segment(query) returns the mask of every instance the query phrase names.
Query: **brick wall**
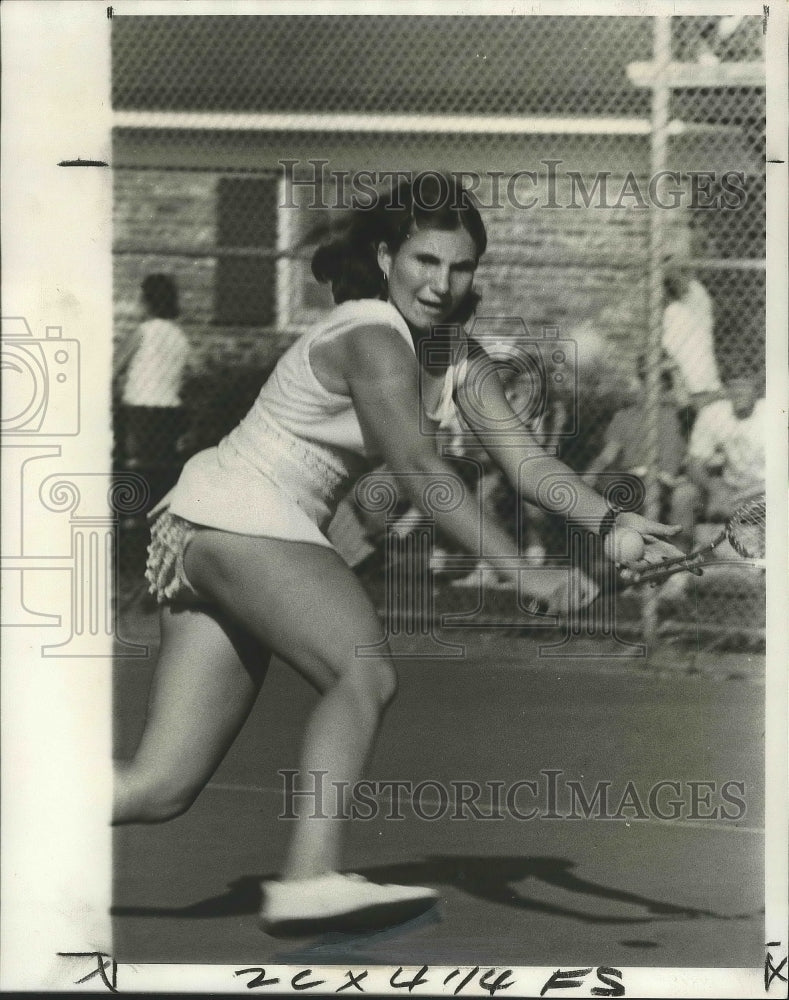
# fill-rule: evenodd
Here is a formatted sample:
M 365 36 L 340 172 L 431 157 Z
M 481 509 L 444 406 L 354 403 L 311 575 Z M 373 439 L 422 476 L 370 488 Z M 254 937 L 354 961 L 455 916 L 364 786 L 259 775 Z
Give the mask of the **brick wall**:
M 580 325 L 592 324 L 607 341 L 630 358 L 640 351 L 647 329 L 647 270 L 649 227 L 648 210 L 632 207 L 634 200 L 622 196 L 622 207 L 600 207 L 593 201 L 587 208 L 565 175 L 559 175 L 551 197 L 561 208 L 549 208 L 548 180 L 529 188 L 528 196 L 538 198 L 538 206 L 530 209 L 513 208 L 489 214 L 490 248 L 479 270 L 484 312 L 521 315 L 530 328 L 556 324 L 564 335 Z M 667 213 L 672 232 L 670 242 L 676 248 L 689 243 L 686 212 Z M 619 170 L 608 179 L 608 205 L 615 205 L 625 182 L 625 174 Z M 640 190 L 647 191 L 646 175 L 637 175 Z M 521 192 L 520 199 L 526 203 L 528 195 Z
M 291 338 L 271 331 L 219 328 L 213 325 L 216 230 L 216 190 L 220 173 L 174 170 L 118 170 L 115 174 L 114 201 L 114 334 L 116 342 L 128 336 L 140 320 L 139 291 L 142 279 L 149 273 L 162 272 L 174 277 L 178 287 L 181 311 L 180 322 L 194 349 L 193 366 L 199 370 L 220 363 L 265 366 L 274 362 Z
M 538 168 L 538 184 L 518 189 L 520 199 L 537 198 L 539 207 L 490 209 L 483 211 L 489 232 L 489 247 L 476 280 L 483 295 L 482 315 L 520 315 L 529 327 L 538 331 L 543 324 L 557 325 L 564 334 L 589 320 L 626 360 L 638 354 L 646 331 L 646 274 L 648 211 L 633 206 L 633 199 L 622 199 L 623 207 L 547 208 L 547 179 Z M 275 358 L 292 336 L 287 330 L 229 329 L 213 325 L 213 286 L 216 263 L 216 192 L 221 170 L 123 169 L 115 171 L 114 231 L 115 337 L 125 337 L 139 320 L 139 283 L 147 273 L 160 270 L 175 277 L 180 291 L 183 327 L 193 344 L 197 368 L 217 362 L 264 364 Z M 673 246 L 688 242 L 686 212 L 666 212 L 674 232 Z M 587 187 L 591 182 L 591 170 L 606 166 L 613 171 L 617 163 L 616 146 L 609 141 L 609 162 L 601 164 L 599 151 L 587 158 Z M 559 174 L 555 195 L 561 206 L 570 204 L 572 196 L 566 176 Z M 624 182 L 621 169 L 609 178 L 609 202 L 614 202 Z M 575 147 L 571 168 L 586 172 L 582 154 Z M 477 191 L 483 206 L 491 203 L 491 190 L 484 185 Z M 488 150 L 491 162 L 496 160 L 495 151 Z

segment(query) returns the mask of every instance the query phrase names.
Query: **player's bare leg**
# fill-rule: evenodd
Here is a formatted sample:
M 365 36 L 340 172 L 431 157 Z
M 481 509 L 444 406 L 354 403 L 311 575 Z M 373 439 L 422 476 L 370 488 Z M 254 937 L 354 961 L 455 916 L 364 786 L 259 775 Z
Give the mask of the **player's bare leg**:
M 337 807 L 337 785 L 351 787 L 359 779 L 370 754 L 384 710 L 396 692 L 396 676 L 385 645 L 382 623 L 357 579 L 334 550 L 317 545 L 204 530 L 195 537 L 186 552 L 185 569 L 191 584 L 218 604 L 259 641 L 292 666 L 320 692 L 320 698 L 309 720 L 301 754 L 301 781 L 311 790 L 315 789 L 311 772 L 323 772 L 320 795 L 299 797 L 292 805 L 297 818 L 283 873 L 285 888 L 268 884 L 262 917 L 266 928 L 345 910 L 431 903 L 435 893 L 413 887 L 380 887 L 345 881 L 338 874 L 344 818 Z M 359 648 L 379 644 L 380 656 L 360 656 Z
M 166 607 L 161 614 L 161 642 L 144 731 L 133 759 L 115 763 L 113 822 L 120 824 L 161 822 L 186 812 L 221 761 L 247 717 L 263 682 L 270 658 L 268 650 L 221 615 L 203 610 L 174 611 Z

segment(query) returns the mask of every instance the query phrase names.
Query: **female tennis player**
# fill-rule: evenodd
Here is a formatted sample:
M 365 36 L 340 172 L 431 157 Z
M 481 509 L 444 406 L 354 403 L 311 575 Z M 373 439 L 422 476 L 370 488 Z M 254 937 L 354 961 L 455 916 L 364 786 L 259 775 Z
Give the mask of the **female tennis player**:
M 357 656 L 357 648 L 383 642 L 384 628 L 364 590 L 323 533 L 340 498 L 360 475 L 384 462 L 420 506 L 426 477 L 452 473 L 419 422 L 420 407 L 435 429 L 450 420 L 457 397 L 483 359 L 482 351 L 468 348 L 461 363 L 419 376 L 419 345 L 436 324 L 464 323 L 478 301 L 472 282 L 488 237 L 473 198 L 452 178 L 428 173 L 401 183 L 370 208 L 350 213 L 348 227 L 316 250 L 311 265 L 317 280 L 330 283 L 337 308 L 284 353 L 248 415 L 219 445 L 197 454 L 187 463 L 176 486 L 155 511 L 146 577 L 162 606 L 160 648 L 144 732 L 134 758 L 116 765 L 114 823 L 149 823 L 167 820 L 187 810 L 221 761 L 252 708 L 273 653 L 294 667 L 321 695 L 307 726 L 301 758 L 302 773 L 325 771 L 326 814 L 332 816 L 335 782 L 355 783 L 360 778 L 385 709 L 396 693 L 396 674 L 390 659 Z M 386 920 L 433 904 L 437 894 L 430 888 L 373 884 L 354 874 L 340 874 L 341 818 L 309 819 L 316 804 L 308 801 L 298 816 L 281 879 L 264 883 L 260 924 L 271 932 L 333 924 L 355 914 Z M 476 379 L 473 411 L 463 415 L 515 488 L 519 488 L 521 449 L 532 441 L 525 429 L 512 441 L 486 432 L 515 417 L 497 378 Z M 595 598 L 595 585 L 582 574 L 541 569 L 521 585 L 556 613 L 567 609 L 571 596 L 582 604 Z M 474 496 L 466 495 L 451 512 L 435 514 L 437 525 L 470 551 L 477 549 L 481 521 Z M 664 539 L 676 530 L 629 514 L 627 523 L 645 537 L 647 563 L 679 553 Z M 602 529 L 613 517 L 602 497 L 578 482 L 574 516 L 596 519 Z M 482 526 L 490 555 L 518 556 L 511 537 L 485 516 Z M 529 460 L 528 500 L 542 476 L 570 471 L 547 455 Z

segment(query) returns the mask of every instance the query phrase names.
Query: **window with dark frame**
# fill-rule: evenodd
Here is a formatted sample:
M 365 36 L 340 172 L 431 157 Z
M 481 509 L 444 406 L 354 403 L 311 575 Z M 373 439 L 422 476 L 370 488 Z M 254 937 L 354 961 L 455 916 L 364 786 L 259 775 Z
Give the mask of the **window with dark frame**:
M 276 291 L 276 261 L 278 218 L 278 177 L 272 176 L 249 178 L 225 177 L 219 179 L 217 191 L 217 258 L 214 294 L 214 321 L 215 325 L 263 327 L 275 326 L 277 320 Z

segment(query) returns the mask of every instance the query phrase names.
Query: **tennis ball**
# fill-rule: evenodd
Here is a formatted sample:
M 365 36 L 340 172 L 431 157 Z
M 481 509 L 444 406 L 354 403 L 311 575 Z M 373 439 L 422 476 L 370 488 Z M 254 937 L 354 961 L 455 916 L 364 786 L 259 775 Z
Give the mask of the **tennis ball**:
M 645 547 L 642 536 L 632 528 L 621 527 L 616 529 L 605 538 L 604 549 L 606 556 L 617 564 L 629 565 L 638 561 L 643 558 Z

